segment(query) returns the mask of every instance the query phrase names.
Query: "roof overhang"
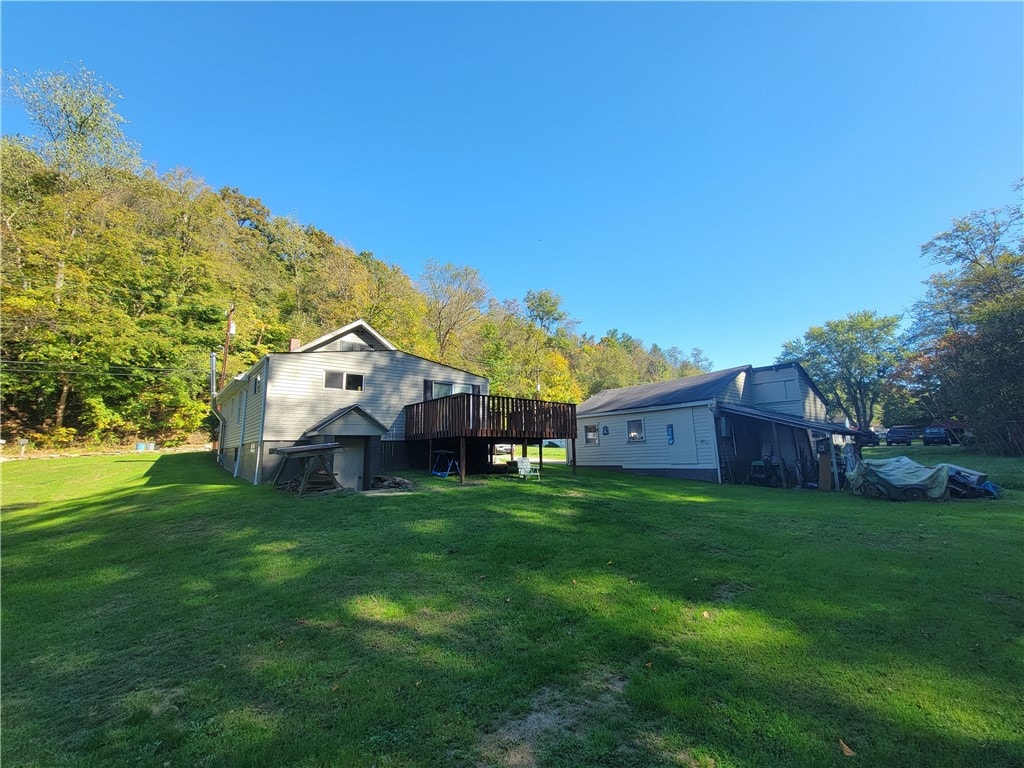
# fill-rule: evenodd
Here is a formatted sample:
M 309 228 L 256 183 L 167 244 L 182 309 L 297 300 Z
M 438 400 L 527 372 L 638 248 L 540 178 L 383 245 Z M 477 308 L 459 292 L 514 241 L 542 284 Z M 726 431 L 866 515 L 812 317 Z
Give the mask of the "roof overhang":
M 858 430 L 830 422 L 820 421 L 769 411 L 734 405 L 718 404 L 718 412 L 767 421 L 782 425 L 830 434 L 855 435 L 859 434 Z
M 580 413 L 578 406 L 577 409 L 577 419 L 590 418 L 613 415 L 629 415 L 659 411 L 678 410 L 688 408 L 704 407 L 713 405 L 715 401 L 712 399 L 666 405 L 653 406 L 619 409 L 614 409 L 595 411 Z

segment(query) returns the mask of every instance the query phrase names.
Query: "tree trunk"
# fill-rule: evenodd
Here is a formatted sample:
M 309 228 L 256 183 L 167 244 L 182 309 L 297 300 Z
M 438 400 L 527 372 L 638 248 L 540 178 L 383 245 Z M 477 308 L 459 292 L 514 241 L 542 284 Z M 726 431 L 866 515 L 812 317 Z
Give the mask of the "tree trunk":
M 59 398 L 55 415 L 55 422 L 54 429 L 59 430 L 63 428 L 63 423 L 68 399 L 71 388 L 70 380 L 65 376 L 60 379 L 61 385 L 61 393 Z

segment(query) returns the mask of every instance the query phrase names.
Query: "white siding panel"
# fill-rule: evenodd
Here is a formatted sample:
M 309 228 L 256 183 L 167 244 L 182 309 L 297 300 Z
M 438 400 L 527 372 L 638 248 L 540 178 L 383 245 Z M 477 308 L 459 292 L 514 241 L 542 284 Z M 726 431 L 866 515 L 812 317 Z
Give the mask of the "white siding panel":
M 735 378 L 726 385 L 718 397 L 719 401 L 724 403 L 740 405 L 752 405 L 749 389 L 749 375 L 747 371 L 740 371 Z
M 616 413 L 592 418 L 582 417 L 578 420 L 577 461 L 582 466 L 618 466 L 641 469 L 717 468 L 714 444 L 714 419 L 708 406 L 698 406 L 649 411 L 640 413 Z M 645 441 L 630 444 L 627 440 L 627 421 L 643 418 L 644 423 Z M 598 425 L 599 445 L 585 443 L 585 426 Z M 668 426 L 672 426 L 673 442 L 669 445 Z
M 796 367 L 783 367 L 776 370 L 764 370 L 755 373 L 753 406 L 765 410 L 788 414 L 810 419 L 822 420 L 826 418 L 826 406 L 815 393 L 806 377 Z
M 357 404 L 389 429 L 382 440 L 404 440 L 404 405 L 423 401 L 425 379 L 480 386 L 481 393 L 487 394 L 487 379 L 398 351 L 346 351 L 342 352 L 318 352 L 272 355 L 271 374 L 267 394 L 268 401 L 264 432 L 264 440 L 295 441 L 310 427 L 343 407 Z M 363 391 L 323 388 L 325 369 L 363 375 Z
M 759 409 L 804 417 L 804 400 L 798 370 L 789 366 L 775 370 L 758 371 L 754 374 L 753 389 L 753 406 Z

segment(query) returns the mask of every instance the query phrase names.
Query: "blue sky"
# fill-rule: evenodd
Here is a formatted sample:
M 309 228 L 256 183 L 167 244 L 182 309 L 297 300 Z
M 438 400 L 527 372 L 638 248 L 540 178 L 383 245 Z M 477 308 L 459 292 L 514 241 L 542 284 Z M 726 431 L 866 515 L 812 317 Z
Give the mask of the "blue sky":
M 357 250 L 367 250 L 417 276 L 427 258 L 476 267 L 498 298 L 522 298 L 528 290 L 553 289 L 584 332 L 599 336 L 612 327 L 663 347 L 701 348 L 717 367 L 771 363 L 784 343 L 813 326 L 864 308 L 891 315 L 907 311 L 935 267 L 920 257 L 920 246 L 959 215 L 1012 202 L 1014 181 L 1024 174 L 1024 3 L 110 3 L 2 3 L 2 68 L 24 71 L 74 69 L 80 61 L 120 90 L 129 134 L 160 171 L 183 166 L 215 188 L 234 185 L 280 214 L 316 225 Z M 4 100 L 3 131 L 11 134 L 28 130 L 19 107 Z

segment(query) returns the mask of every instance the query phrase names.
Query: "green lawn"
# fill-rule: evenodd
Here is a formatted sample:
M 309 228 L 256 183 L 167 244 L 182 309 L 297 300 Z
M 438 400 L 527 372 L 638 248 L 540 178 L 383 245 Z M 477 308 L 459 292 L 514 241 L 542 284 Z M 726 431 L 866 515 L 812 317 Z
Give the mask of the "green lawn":
M 989 472 L 1008 492 L 1002 501 L 900 504 L 819 492 L 729 487 L 546 466 L 541 482 L 494 476 L 466 484 L 411 472 L 415 493 L 296 498 L 237 482 L 213 465 L 210 454 L 146 454 L 7 462 L 2 465 L 2 741 L 4 766 L 744 766 L 1024 766 L 1024 484 L 1016 464 L 974 458 L 959 463 Z

